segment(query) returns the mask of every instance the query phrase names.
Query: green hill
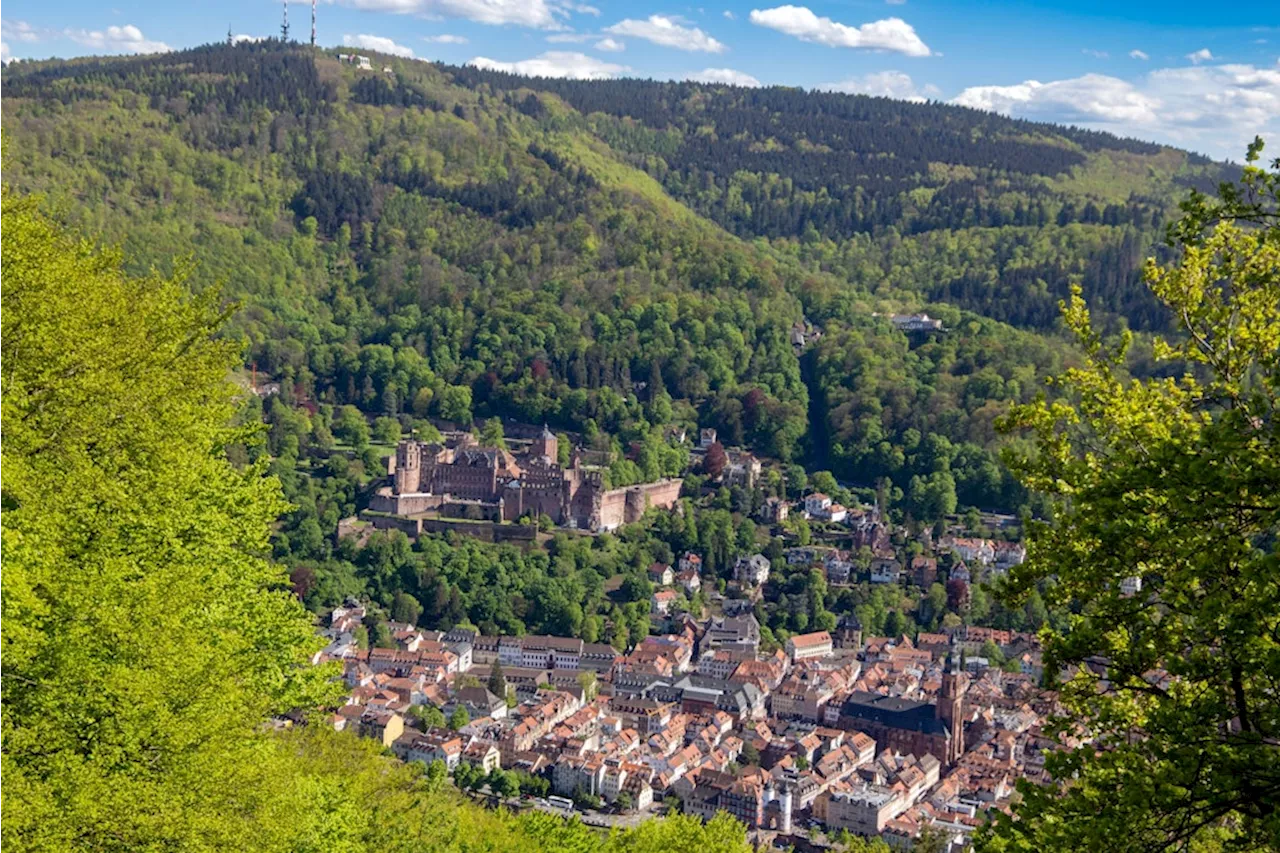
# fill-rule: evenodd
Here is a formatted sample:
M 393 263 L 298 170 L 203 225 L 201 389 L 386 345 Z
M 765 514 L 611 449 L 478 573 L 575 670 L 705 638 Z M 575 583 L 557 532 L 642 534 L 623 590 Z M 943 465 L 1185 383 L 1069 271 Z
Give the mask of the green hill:
M 470 419 L 502 414 L 634 442 L 669 422 L 716 427 L 725 440 L 865 483 L 887 476 L 902 490 L 901 507 L 923 518 L 935 511 L 911 496 L 914 477 L 951 476 L 958 504 L 1014 509 L 1027 499 L 996 460 L 992 419 L 1012 401 L 1028 399 L 1071 352 L 1056 335 L 1056 302 L 1076 280 L 1111 322 L 1158 330 L 1167 321 L 1138 281 L 1137 269 L 1178 193 L 1217 176 L 1222 168 L 1173 149 L 945 106 L 796 91 L 634 81 L 555 82 L 376 56 L 372 73 L 339 63 L 335 54 L 270 42 L 201 48 L 153 57 L 26 63 L 5 69 L 6 180 L 16 189 L 40 193 L 68 221 L 123 247 L 130 270 L 170 269 L 174 258 L 191 257 L 190 281 L 197 290 L 216 284 L 242 304 L 230 328 L 249 342 L 246 361 L 321 404 L 353 404 L 372 414 Z M 925 307 L 951 330 L 942 336 L 907 339 L 883 315 Z M 807 353 L 792 348 L 789 329 L 806 317 L 826 333 Z

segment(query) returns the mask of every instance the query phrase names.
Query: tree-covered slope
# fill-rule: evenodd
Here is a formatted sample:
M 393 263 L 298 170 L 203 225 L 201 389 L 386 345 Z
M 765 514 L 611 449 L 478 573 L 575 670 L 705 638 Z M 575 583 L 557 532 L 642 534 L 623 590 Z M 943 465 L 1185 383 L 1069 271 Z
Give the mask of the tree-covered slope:
M 282 505 L 279 483 L 260 465 L 234 466 L 224 447 L 261 430 L 231 425 L 239 394 L 227 376 L 239 359 L 234 344 L 216 336 L 222 314 L 208 300 L 189 296 L 178 279 L 121 275 L 118 254 L 96 250 L 6 191 L 3 204 L 3 538 L 2 594 L 4 674 L 0 726 L 5 797 L 2 820 L 5 843 L 19 851 L 352 851 L 460 853 L 743 851 L 748 850 L 742 825 L 724 816 L 705 825 L 693 816 L 653 822 L 608 835 L 556 816 L 484 810 L 445 785 L 443 764 L 429 771 L 394 760 L 372 741 L 332 731 L 325 716 L 342 700 L 333 669 L 308 664 L 319 645 L 310 616 L 289 591 L 284 570 L 264 558 L 269 530 Z M 292 731 L 272 731 L 268 719 L 289 711 L 312 723 Z
M 1134 261 L 1149 244 L 1171 191 L 1216 169 L 1171 150 L 945 107 L 798 92 L 626 81 L 593 83 L 533 80 L 383 57 L 393 73 L 358 71 L 326 53 L 271 42 L 202 48 L 162 56 L 22 64 L 3 71 L 8 181 L 41 194 L 65 218 L 122 245 L 131 270 L 190 256 L 195 289 L 217 284 L 242 304 L 230 328 L 250 341 L 246 361 L 320 405 L 355 404 L 368 413 L 464 420 L 502 414 L 627 441 L 647 441 L 667 422 L 716 427 L 725 439 L 789 461 L 820 462 L 857 481 L 890 476 L 909 502 L 913 477 L 952 476 L 961 503 L 1014 509 L 1025 497 L 995 461 L 991 418 L 1011 402 L 1026 401 L 1071 352 L 1053 333 L 1056 300 L 1072 280 L 1143 327 L 1164 322 L 1134 282 Z M 953 331 L 924 345 L 896 331 L 883 314 L 926 305 Z M 805 317 L 831 332 L 808 354 L 793 349 L 789 329 Z M 655 453 L 616 479 L 662 474 L 665 464 Z M 304 424 L 295 431 L 300 451 L 318 437 Z M 946 442 L 927 456 L 915 448 L 930 435 Z

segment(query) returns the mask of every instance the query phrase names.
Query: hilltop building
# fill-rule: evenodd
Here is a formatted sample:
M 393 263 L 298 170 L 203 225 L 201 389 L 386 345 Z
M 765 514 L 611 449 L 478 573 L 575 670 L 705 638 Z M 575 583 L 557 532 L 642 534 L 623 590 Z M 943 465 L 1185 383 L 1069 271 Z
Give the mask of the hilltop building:
M 518 456 L 503 448 L 480 447 L 469 433 L 461 433 L 444 444 L 407 440 L 399 443 L 394 459 L 393 485 L 379 490 L 370 502 L 370 509 L 406 517 L 437 511 L 452 503 L 475 504 L 500 520 L 511 521 L 526 515 L 547 515 L 558 525 L 597 531 L 608 530 L 638 520 L 649 507 L 668 509 L 677 502 L 683 480 L 676 478 L 613 489 L 605 488 L 602 471 L 583 466 L 580 455 L 575 453 L 569 469 L 558 465 L 558 439 L 545 427 L 526 452 Z

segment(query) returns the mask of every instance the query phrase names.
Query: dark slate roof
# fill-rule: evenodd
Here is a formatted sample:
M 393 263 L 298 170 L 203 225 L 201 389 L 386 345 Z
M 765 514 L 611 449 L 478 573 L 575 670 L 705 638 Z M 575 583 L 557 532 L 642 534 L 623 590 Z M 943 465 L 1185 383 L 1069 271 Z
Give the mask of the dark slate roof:
M 848 698 L 840 710 L 842 716 L 874 722 L 892 728 L 915 731 L 932 734 L 946 734 L 948 729 L 945 723 L 936 717 L 935 706 L 930 703 L 856 690 Z

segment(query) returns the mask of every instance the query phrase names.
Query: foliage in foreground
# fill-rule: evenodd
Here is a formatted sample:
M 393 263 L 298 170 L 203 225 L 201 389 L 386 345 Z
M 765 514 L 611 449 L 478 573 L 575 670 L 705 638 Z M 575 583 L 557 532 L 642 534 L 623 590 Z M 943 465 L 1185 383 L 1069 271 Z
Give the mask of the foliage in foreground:
M 225 446 L 249 437 L 231 424 L 236 402 L 228 376 L 237 360 L 236 348 L 214 337 L 222 318 L 212 297 L 189 298 L 180 280 L 121 275 L 117 253 L 96 251 L 38 213 L 34 203 L 4 195 L 3 382 L 3 712 L 4 836 L 14 850 L 155 851 L 582 851 L 745 850 L 744 830 L 731 819 L 662 821 L 605 839 L 574 821 L 486 812 L 350 735 L 333 733 L 321 723 L 296 733 L 273 734 L 262 727 L 269 715 L 295 708 L 318 710 L 334 699 L 328 671 L 305 664 L 316 642 L 309 616 L 289 590 L 282 570 L 265 559 L 269 526 L 284 507 L 277 483 L 255 466 L 238 469 L 226 462 Z
M 1014 593 L 1051 578 L 1050 603 L 1071 604 L 1077 611 L 1068 631 L 1045 630 L 1046 671 L 1075 671 L 1061 691 L 1069 715 L 1060 733 L 1095 737 L 1097 741 L 1053 755 L 1046 766 L 1057 779 L 1072 779 L 1065 791 L 1024 785 L 1022 805 L 986 833 L 982 850 L 1007 851 L 1111 849 L 1123 837 L 1125 850 L 1275 849 L 1280 842 L 1280 570 L 1276 539 L 1280 532 L 1280 242 L 1280 159 L 1267 170 L 1255 165 L 1262 144 L 1255 142 L 1241 186 L 1225 185 L 1217 202 L 1194 194 L 1170 237 L 1182 254 L 1174 266 L 1147 265 L 1148 284 L 1182 322 L 1180 338 L 1156 343 L 1157 356 L 1187 365 L 1183 377 L 1127 382 L 1120 373 L 1127 339 L 1111 347 L 1096 333 L 1078 293 L 1063 312 L 1088 353 L 1087 363 L 1061 379 L 1075 400 L 1017 408 L 1008 423 L 1035 433 L 1039 455 L 1015 463 L 1031 487 L 1055 497 L 1058 523 L 1033 525 L 1029 561 L 1014 576 Z M 1125 594 L 1122 580 L 1140 578 L 1141 592 Z

